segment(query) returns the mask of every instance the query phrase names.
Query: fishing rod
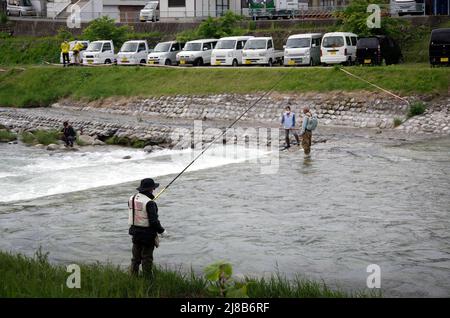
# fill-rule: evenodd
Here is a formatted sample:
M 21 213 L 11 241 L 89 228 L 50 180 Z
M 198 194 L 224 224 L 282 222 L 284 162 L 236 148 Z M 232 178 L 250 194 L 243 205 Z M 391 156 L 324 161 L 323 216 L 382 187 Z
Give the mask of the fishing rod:
M 216 136 L 188 165 L 177 175 L 158 193 L 156 195 L 153 200 L 154 201 L 172 185 L 189 167 L 209 149 L 217 140 L 225 135 L 229 129 L 230 129 L 247 113 L 258 103 L 265 97 L 270 94 L 279 83 L 286 78 L 290 71 L 288 71 L 266 92 L 252 104 L 225 129 L 221 134 Z

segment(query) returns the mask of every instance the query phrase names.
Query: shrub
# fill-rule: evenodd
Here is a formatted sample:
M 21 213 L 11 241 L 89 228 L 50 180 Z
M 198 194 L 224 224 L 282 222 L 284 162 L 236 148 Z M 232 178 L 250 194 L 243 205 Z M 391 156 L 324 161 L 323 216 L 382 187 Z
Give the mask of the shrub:
M 208 266 L 204 269 L 205 277 L 208 282 L 208 291 L 217 296 L 221 297 L 244 298 L 248 298 L 247 292 L 247 288 L 248 282 L 243 282 L 235 281 L 232 277 L 232 265 L 228 263 L 220 261 L 212 264 Z
M 58 131 L 54 130 L 47 131 L 45 130 L 38 130 L 32 133 L 30 132 L 25 132 L 21 134 L 20 138 L 23 143 L 30 144 L 34 144 L 39 143 L 44 145 L 55 144 L 57 143 L 60 138 L 60 135 Z
M 91 22 L 88 27 L 83 30 L 82 36 L 84 39 L 92 41 L 99 40 L 112 40 L 114 44 L 117 48 L 121 46 L 127 39 L 127 34 L 132 32 L 132 29 L 128 26 L 116 26 L 115 21 L 107 16 L 104 16 Z
M 136 139 L 135 138 L 131 139 L 127 137 L 123 137 L 113 136 L 105 140 L 105 143 L 109 145 L 118 145 L 136 148 L 142 148 L 146 146 L 147 144 L 145 141 Z
M 1 12 L 0 13 L 0 24 L 6 24 L 8 21 L 8 17 L 5 13 Z
M 9 142 L 17 139 L 17 135 L 14 133 L 10 131 L 6 130 L 0 130 L 0 142 Z
M 33 133 L 28 132 L 24 132 L 20 135 L 20 139 L 23 143 L 28 144 L 32 144 L 36 143 L 36 138 Z
M 415 102 L 410 105 L 408 112 L 408 118 L 414 117 L 415 116 L 420 115 L 424 113 L 426 109 L 426 107 L 424 103 L 419 101 L 420 102 Z
M 62 42 L 63 41 L 72 41 L 74 38 L 73 34 L 71 32 L 68 28 L 64 27 L 60 27 L 58 30 L 57 36 L 56 36 L 58 40 Z
M 403 123 L 402 119 L 398 118 L 394 118 L 393 122 L 394 126 L 395 127 L 399 126 Z

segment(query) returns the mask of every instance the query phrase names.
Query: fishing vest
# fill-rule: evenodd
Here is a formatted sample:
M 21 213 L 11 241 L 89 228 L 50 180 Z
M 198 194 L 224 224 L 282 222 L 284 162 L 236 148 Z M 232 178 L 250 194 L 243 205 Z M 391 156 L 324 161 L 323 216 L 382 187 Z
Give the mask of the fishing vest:
M 128 204 L 129 209 L 128 218 L 128 225 L 133 225 L 141 227 L 149 227 L 149 223 L 148 219 L 147 208 L 146 210 L 147 203 L 152 200 L 144 194 L 138 193 L 130 198 Z M 133 208 L 134 205 L 134 210 Z
M 285 129 L 294 128 L 295 124 L 295 114 L 292 112 L 289 113 L 289 116 L 286 112 L 284 113 L 283 114 L 283 125 Z

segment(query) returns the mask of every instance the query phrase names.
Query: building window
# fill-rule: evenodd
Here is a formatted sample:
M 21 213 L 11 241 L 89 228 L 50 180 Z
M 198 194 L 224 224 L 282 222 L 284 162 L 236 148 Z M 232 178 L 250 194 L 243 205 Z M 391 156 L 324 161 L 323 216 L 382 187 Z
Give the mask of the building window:
M 220 16 L 224 15 L 229 9 L 229 0 L 216 0 L 216 7 L 217 15 Z
M 186 5 L 186 0 L 168 0 L 168 7 L 185 7 Z

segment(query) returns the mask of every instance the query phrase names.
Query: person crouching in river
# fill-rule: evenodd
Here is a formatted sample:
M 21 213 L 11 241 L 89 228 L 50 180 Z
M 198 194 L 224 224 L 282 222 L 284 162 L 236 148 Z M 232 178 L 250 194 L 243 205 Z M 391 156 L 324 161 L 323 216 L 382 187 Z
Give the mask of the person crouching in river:
M 63 127 L 61 131 L 63 135 L 62 139 L 63 139 L 64 142 L 66 147 L 73 147 L 74 142 L 76 138 L 76 133 L 72 126 L 66 121 L 63 123 Z
M 144 276 L 152 278 L 153 254 L 154 248 L 158 246 L 158 234 L 166 234 L 165 230 L 161 225 L 158 218 L 158 208 L 156 202 L 153 201 L 154 198 L 153 191 L 160 185 L 150 178 L 146 178 L 141 181 L 140 185 L 137 189 L 139 192 L 131 197 L 128 202 L 129 214 L 128 222 L 130 226 L 129 233 L 132 237 L 132 248 L 131 275 L 138 275 L 141 263 Z

